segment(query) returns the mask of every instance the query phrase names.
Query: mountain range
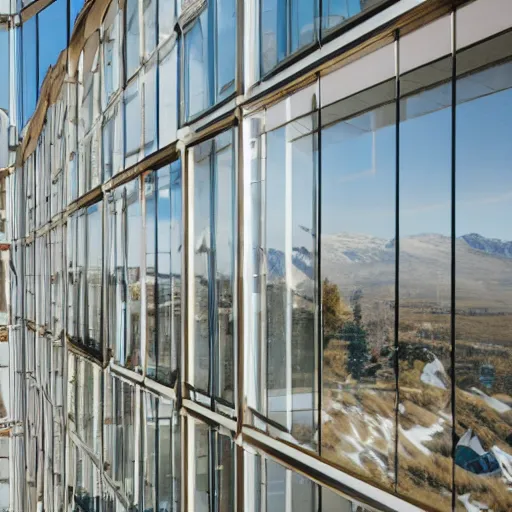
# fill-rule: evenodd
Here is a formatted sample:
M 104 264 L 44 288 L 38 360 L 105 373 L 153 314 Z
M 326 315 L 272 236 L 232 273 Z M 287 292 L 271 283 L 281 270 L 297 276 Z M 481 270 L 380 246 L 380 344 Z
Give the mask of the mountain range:
M 342 292 L 359 288 L 365 293 L 383 299 L 393 300 L 395 277 L 395 240 L 349 233 L 322 236 L 321 265 L 322 279 L 327 278 L 340 286 Z M 512 242 L 489 238 L 473 233 L 456 238 L 456 279 L 457 297 L 478 307 L 499 307 L 500 311 L 512 309 Z M 422 234 L 400 238 L 400 278 L 401 296 L 406 299 L 449 303 L 451 291 L 451 237 L 435 234 Z M 313 274 L 313 255 L 306 247 L 294 247 L 292 251 L 292 283 L 295 288 L 309 291 Z M 285 257 L 282 251 L 269 248 L 267 261 L 269 279 L 278 279 L 285 277 Z

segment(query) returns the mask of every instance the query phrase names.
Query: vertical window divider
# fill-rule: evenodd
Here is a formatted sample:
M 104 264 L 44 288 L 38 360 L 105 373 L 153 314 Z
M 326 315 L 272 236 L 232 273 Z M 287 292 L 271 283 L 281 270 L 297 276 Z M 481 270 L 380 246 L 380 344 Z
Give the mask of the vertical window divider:
M 313 225 L 315 230 L 316 239 L 315 240 L 316 262 L 314 266 L 315 277 L 316 317 L 316 325 L 317 349 L 315 353 L 317 361 L 315 366 L 316 370 L 316 377 L 317 393 L 313 394 L 316 401 L 318 442 L 317 447 L 318 456 L 322 456 L 322 420 L 323 398 L 323 347 L 324 341 L 323 337 L 322 292 L 323 290 L 321 276 L 321 250 L 322 210 L 321 206 L 322 194 L 322 109 L 320 79 L 320 75 L 317 75 L 317 104 L 315 105 L 317 114 L 317 134 L 316 139 L 317 149 L 315 186 L 316 190 L 314 194 L 314 208 L 316 215 L 316 221 Z M 319 492 L 319 508 L 321 511 L 322 505 L 322 492 Z
M 208 315 L 209 319 L 209 360 L 208 383 L 208 391 L 211 397 L 211 409 L 215 411 L 215 398 L 217 394 L 215 379 L 215 365 L 217 361 L 216 353 L 217 343 L 217 308 L 216 263 L 216 214 L 217 202 L 216 198 L 217 194 L 216 179 L 217 172 L 216 157 L 216 142 L 214 138 L 211 143 L 210 152 L 210 188 L 209 192 L 210 196 L 210 250 L 208 256 L 208 305 L 209 311 Z
M 285 381 L 286 403 L 286 429 L 291 433 L 293 420 L 292 416 L 293 402 L 292 392 L 293 388 L 292 365 L 292 348 L 293 306 L 294 294 L 292 290 L 293 283 L 292 278 L 292 267 L 293 269 L 292 256 L 293 245 L 292 236 L 293 192 L 292 188 L 293 184 L 293 143 L 288 140 L 288 131 L 289 125 L 286 125 L 285 132 L 285 230 L 285 267 L 286 301 L 285 338 Z
M 395 133 L 395 244 L 395 282 L 394 349 L 395 375 L 396 396 L 395 403 L 395 441 L 394 464 L 394 491 L 398 492 L 398 486 L 399 464 L 398 458 L 399 442 L 399 406 L 400 402 L 399 383 L 399 301 L 400 297 L 399 290 L 399 266 L 400 244 L 400 224 L 399 220 L 400 202 L 400 113 L 400 64 L 399 59 L 400 51 L 400 32 L 396 29 L 395 34 Z
M 457 440 L 456 427 L 456 376 L 455 372 L 456 354 L 456 282 L 456 123 L 457 101 L 457 50 L 456 43 L 457 39 L 456 28 L 457 25 L 456 20 L 457 13 L 454 9 L 451 14 L 452 75 L 451 80 L 451 323 L 450 327 L 451 349 L 451 367 L 450 371 L 451 389 L 452 429 L 452 510 L 456 510 L 457 503 L 456 480 L 456 465 L 455 460 Z

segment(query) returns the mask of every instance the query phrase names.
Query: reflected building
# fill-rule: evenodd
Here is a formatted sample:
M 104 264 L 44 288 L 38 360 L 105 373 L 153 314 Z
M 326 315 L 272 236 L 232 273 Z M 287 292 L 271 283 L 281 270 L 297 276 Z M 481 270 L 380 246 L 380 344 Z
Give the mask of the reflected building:
M 243 0 L 54 0 L 0 1 L 0 71 L 0 154 L 0 512 L 101 512 L 319 512 L 512 510 L 512 145 L 512 3 L 506 0 Z

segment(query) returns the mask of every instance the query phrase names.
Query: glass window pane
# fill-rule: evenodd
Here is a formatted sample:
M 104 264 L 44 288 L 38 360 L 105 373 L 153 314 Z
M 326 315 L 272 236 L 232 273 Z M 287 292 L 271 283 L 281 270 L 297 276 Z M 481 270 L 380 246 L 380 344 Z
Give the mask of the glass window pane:
M 450 377 L 451 357 L 451 153 L 451 83 L 422 89 L 429 73 L 429 66 L 400 77 L 406 89 L 419 89 L 400 101 L 400 205 L 399 216 L 400 228 L 399 321 L 400 393 L 398 439 L 400 453 L 412 454 L 414 465 L 400 455 L 398 471 L 398 488 L 402 493 L 427 505 L 435 500 L 439 508 L 451 508 L 451 494 L 439 494 L 439 486 L 450 490 L 452 486 L 452 460 L 451 381 Z M 427 475 L 432 470 L 437 476 L 435 484 L 427 477 L 418 488 L 416 470 L 420 466 Z M 445 63 L 435 67 L 446 69 L 447 78 L 451 77 L 451 58 Z
M 201 112 L 209 106 L 211 101 L 209 91 L 209 74 L 208 70 L 209 60 L 208 54 L 209 50 L 208 43 L 208 10 L 205 10 L 198 18 L 191 29 L 184 34 L 185 57 L 185 86 L 186 118 L 188 119 Z
M 156 57 L 145 67 L 143 96 L 144 108 L 144 142 L 145 154 L 146 156 L 156 151 L 158 147 L 157 140 L 157 59 Z M 166 91 L 167 95 L 170 91 Z
M 290 21 L 290 42 L 291 46 L 290 51 L 292 53 L 303 47 L 313 43 L 316 35 L 315 18 L 316 2 L 309 0 L 291 0 L 290 11 L 291 20 Z
M 143 11 L 144 33 L 144 48 L 145 56 L 148 57 L 152 53 L 156 46 L 157 40 L 157 0 L 143 0 Z
M 512 458 L 510 397 L 512 393 L 511 304 L 512 253 L 511 248 L 512 232 L 509 220 L 512 214 L 511 190 L 512 186 L 512 149 L 508 135 L 512 128 L 512 67 L 510 45 L 506 35 L 473 47 L 456 55 L 461 70 L 468 69 L 469 73 L 458 78 L 456 84 L 456 239 L 455 243 L 456 271 L 455 286 L 456 391 L 455 430 L 458 442 L 455 451 L 455 481 L 458 505 L 465 504 L 466 508 L 477 507 L 484 503 L 494 510 L 509 510 L 512 506 L 512 498 L 509 491 L 510 465 Z M 506 53 L 507 61 L 488 66 L 495 54 L 489 53 L 487 43 L 500 49 L 500 53 Z
M 210 480 L 210 435 L 208 426 L 198 422 L 194 422 L 194 435 L 195 439 L 194 448 L 195 479 L 194 498 L 194 510 L 198 512 L 210 512 L 210 488 L 209 484 Z
M 176 140 L 178 99 L 177 98 L 177 81 L 178 65 L 177 61 L 178 49 L 177 44 L 173 43 L 168 43 L 160 50 L 159 61 L 158 84 L 158 126 L 158 135 L 159 149 Z
M 32 115 L 36 105 L 38 88 L 37 79 L 37 40 L 36 31 L 37 17 L 33 17 L 22 24 L 22 50 L 23 88 L 22 92 L 23 98 L 23 127 Z
M 395 195 L 396 154 L 395 104 L 373 107 L 363 114 L 355 114 L 322 129 L 322 223 L 321 254 L 324 350 L 323 355 L 322 452 L 323 456 L 364 477 L 376 480 L 380 485 L 392 486 L 394 481 L 395 409 L 396 392 L 394 367 L 395 283 Z M 344 102 L 358 103 L 352 98 L 339 103 L 339 111 L 345 110 Z M 372 100 L 372 94 L 370 90 L 364 98 Z M 366 108 L 376 103 L 366 102 Z
M 87 215 L 87 292 L 88 328 L 87 344 L 96 350 L 101 350 L 102 328 L 102 245 L 103 240 L 102 237 L 103 232 L 102 203 L 99 203 L 87 208 Z
M 267 268 L 266 285 L 267 365 L 267 395 L 268 417 L 283 426 L 302 444 L 313 448 L 316 428 L 315 387 L 315 366 L 317 347 L 315 320 L 316 216 L 315 206 L 317 158 L 317 135 L 311 133 L 313 117 L 309 116 L 267 134 L 267 158 L 265 199 L 266 207 L 266 240 Z
M 194 272 L 195 292 L 194 299 L 195 303 L 194 312 L 195 323 L 194 356 L 194 387 L 206 392 L 210 391 L 209 379 L 210 367 L 210 344 L 212 321 L 209 305 L 212 301 L 210 296 L 213 261 L 214 257 L 212 249 L 211 230 L 211 190 L 212 184 L 210 151 L 205 155 L 201 155 L 203 159 L 195 161 L 194 166 Z M 207 144 L 211 149 L 211 141 Z
M 0 71 L 3 77 L 9 77 L 10 72 L 9 65 L 9 30 L 0 29 Z M 9 111 L 10 110 L 9 99 L 9 79 L 0 80 L 0 108 Z
M 54 66 L 60 53 L 67 46 L 67 0 L 56 0 L 37 15 L 38 21 L 38 42 L 39 46 L 38 51 L 39 60 L 38 64 L 39 70 L 39 82 L 38 87 L 40 89 L 49 67 Z
M 116 3 L 112 3 L 106 18 L 108 20 L 108 24 L 105 28 L 102 47 L 103 55 L 103 108 L 105 108 L 114 92 L 117 91 L 120 85 L 120 61 L 119 57 L 120 53 L 119 21 L 120 17 L 119 11 L 114 11 L 118 8 Z
M 216 41 L 217 45 L 216 49 L 217 75 L 217 101 L 222 99 L 228 96 L 234 92 L 235 82 L 236 56 L 236 25 L 237 21 L 236 12 L 236 0 L 217 0 L 217 28 Z
M 127 259 L 125 263 L 127 270 L 127 294 L 126 345 L 126 358 L 125 365 L 129 368 L 140 371 L 141 319 L 141 249 L 140 238 L 142 234 L 142 227 L 141 206 L 139 194 L 139 181 L 135 180 L 125 186 L 125 203 L 124 207 L 126 212 L 125 243 Z
M 171 36 L 174 28 L 175 18 L 175 0 L 159 0 L 158 5 L 158 21 L 159 39 L 159 43 L 161 43 Z
M 327 30 L 340 25 L 364 11 L 369 10 L 382 3 L 384 0 L 323 0 L 322 7 L 322 29 Z
M 158 511 L 177 512 L 180 510 L 180 481 L 181 456 L 180 433 L 180 423 L 179 416 L 172 401 L 160 398 L 158 410 Z
M 158 290 L 156 283 L 157 275 L 157 270 L 156 253 L 157 249 L 156 242 L 156 228 L 157 224 L 156 211 L 156 177 L 154 172 L 150 172 L 144 179 L 145 195 L 145 239 L 146 285 L 146 320 L 147 324 L 146 329 L 148 340 L 148 349 L 147 374 L 154 378 L 156 374 L 157 362 L 157 325 L 157 299 L 156 294 Z
M 219 147 L 216 154 L 216 204 L 215 233 L 216 257 L 217 316 L 216 321 L 218 325 L 217 353 L 216 357 L 218 366 L 215 372 L 217 381 L 216 388 L 216 395 L 233 404 L 234 396 L 234 331 L 233 291 L 235 286 L 234 265 L 234 214 L 234 162 L 233 147 L 229 139 L 226 147 Z
M 141 135 L 142 125 L 140 103 L 141 105 L 138 81 L 135 81 L 125 89 L 124 101 L 125 113 L 124 119 L 125 141 L 125 167 L 128 167 L 138 162 L 141 144 Z
M 140 38 L 139 15 L 139 9 L 138 0 L 127 0 L 126 7 L 126 79 L 129 79 L 140 66 Z
M 144 510 L 159 510 L 156 506 L 156 498 L 157 492 L 156 483 L 157 463 L 158 465 L 157 454 L 157 448 L 158 432 L 157 434 L 158 399 L 152 395 L 144 393 L 145 417 L 145 451 L 144 474 Z
M 286 31 L 280 22 L 281 20 L 280 16 L 281 12 L 278 12 L 279 0 L 261 0 L 261 59 L 261 74 L 265 75 L 278 64 L 277 63 L 286 55 Z
M 236 479 L 235 475 L 234 454 L 234 444 L 231 438 L 227 436 L 218 434 L 217 437 L 217 444 L 216 485 L 218 485 L 218 489 L 214 489 L 217 503 L 215 508 L 220 512 L 230 512 L 235 510 L 234 495 L 235 485 Z

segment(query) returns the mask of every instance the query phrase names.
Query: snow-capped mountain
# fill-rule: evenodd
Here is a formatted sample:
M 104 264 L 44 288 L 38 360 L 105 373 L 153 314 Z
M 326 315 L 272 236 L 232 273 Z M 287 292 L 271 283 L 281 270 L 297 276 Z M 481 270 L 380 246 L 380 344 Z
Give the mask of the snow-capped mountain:
M 512 241 L 503 241 L 499 239 L 491 238 L 487 238 L 481 235 L 474 233 L 461 236 L 461 238 L 472 248 L 496 256 L 500 256 L 508 258 L 512 258 Z

